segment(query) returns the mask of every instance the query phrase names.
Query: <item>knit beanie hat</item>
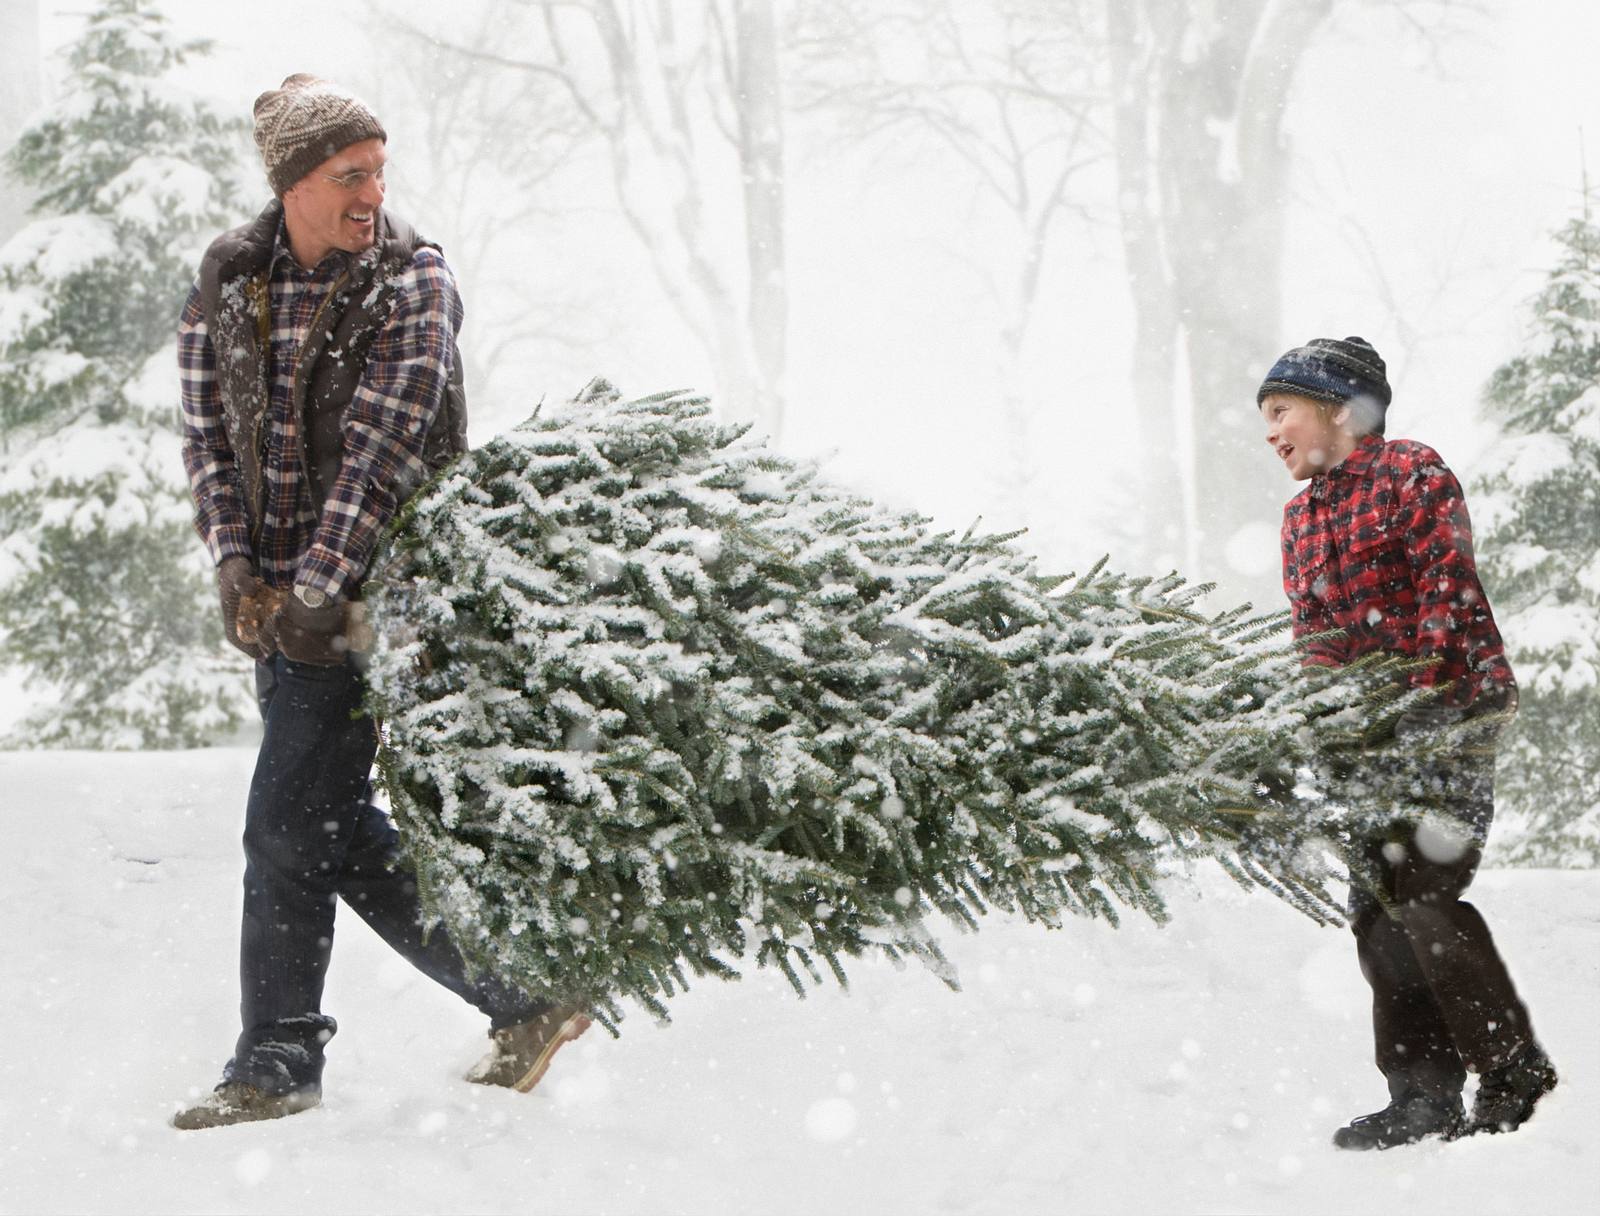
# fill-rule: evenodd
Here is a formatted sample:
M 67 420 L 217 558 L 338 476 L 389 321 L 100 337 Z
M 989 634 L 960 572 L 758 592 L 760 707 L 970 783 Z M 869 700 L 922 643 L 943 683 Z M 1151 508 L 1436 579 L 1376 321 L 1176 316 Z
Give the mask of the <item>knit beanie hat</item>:
M 387 142 L 386 130 L 365 105 L 330 82 L 306 73 L 288 76 L 279 88 L 262 93 L 254 103 L 254 138 L 273 190 L 280 197 L 306 174 L 345 147 L 374 137 Z
M 1257 405 L 1272 393 L 1287 393 L 1336 404 L 1360 398 L 1370 400 L 1385 410 L 1392 400 L 1392 390 L 1386 378 L 1386 364 L 1371 344 L 1361 337 L 1353 336 L 1340 340 L 1319 338 L 1285 353 L 1272 367 L 1257 393 Z

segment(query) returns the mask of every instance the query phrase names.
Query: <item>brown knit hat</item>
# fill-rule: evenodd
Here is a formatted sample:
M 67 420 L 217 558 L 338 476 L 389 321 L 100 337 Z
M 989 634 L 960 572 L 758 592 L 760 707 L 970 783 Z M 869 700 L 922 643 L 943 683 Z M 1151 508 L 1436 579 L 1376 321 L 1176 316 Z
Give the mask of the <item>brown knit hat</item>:
M 345 147 L 374 137 L 387 142 L 386 130 L 365 105 L 330 82 L 306 73 L 288 76 L 279 88 L 262 93 L 254 103 L 254 138 L 273 190 L 280 197 L 306 174 Z

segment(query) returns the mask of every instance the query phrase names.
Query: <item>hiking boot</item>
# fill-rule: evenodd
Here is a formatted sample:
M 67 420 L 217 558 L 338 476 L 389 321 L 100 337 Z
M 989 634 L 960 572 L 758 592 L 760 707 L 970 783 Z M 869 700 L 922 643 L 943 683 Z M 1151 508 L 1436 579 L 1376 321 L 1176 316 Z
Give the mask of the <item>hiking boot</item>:
M 285 1117 L 320 1105 L 319 1089 L 301 1089 L 275 1095 L 245 1082 L 224 1082 L 203 1100 L 175 1114 L 170 1122 L 177 1130 L 196 1130 Z
M 1555 1088 L 1559 1078 L 1549 1058 L 1538 1044 L 1529 1042 L 1506 1063 L 1481 1075 L 1473 1107 L 1470 1131 L 1493 1133 L 1514 1131 L 1530 1118 L 1540 1098 Z
M 1459 1096 L 1446 1099 L 1417 1094 L 1412 1094 L 1395 1100 L 1382 1110 L 1356 1118 L 1335 1133 L 1333 1143 L 1337 1148 L 1349 1150 L 1387 1149 L 1416 1142 L 1433 1135 L 1451 1140 L 1462 1133 L 1464 1122 L 1463 1108 Z
M 506 1087 L 525 1093 L 531 1091 L 544 1076 L 556 1052 L 562 1045 L 579 1037 L 592 1023 L 586 1012 L 574 1006 L 558 1006 L 525 1023 L 491 1032 L 492 1048 L 464 1077 L 469 1082 Z

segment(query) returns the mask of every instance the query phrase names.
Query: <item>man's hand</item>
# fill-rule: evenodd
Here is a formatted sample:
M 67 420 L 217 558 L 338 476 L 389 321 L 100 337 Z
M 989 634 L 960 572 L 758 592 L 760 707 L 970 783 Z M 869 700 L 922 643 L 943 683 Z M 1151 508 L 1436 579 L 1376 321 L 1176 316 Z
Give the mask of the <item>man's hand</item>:
M 226 638 L 229 643 L 254 660 L 260 660 L 271 655 L 271 648 L 263 650 L 260 642 L 256 637 L 244 638 L 239 634 L 239 613 L 241 601 L 246 597 L 257 598 L 264 588 L 256 577 L 250 559 L 238 555 L 225 558 L 217 569 L 218 587 Z
M 315 608 L 309 607 L 292 593 L 286 598 L 283 608 L 272 620 L 278 649 L 291 661 L 311 665 L 336 666 L 343 663 L 350 648 L 346 630 L 346 605 L 343 601 L 331 600 Z

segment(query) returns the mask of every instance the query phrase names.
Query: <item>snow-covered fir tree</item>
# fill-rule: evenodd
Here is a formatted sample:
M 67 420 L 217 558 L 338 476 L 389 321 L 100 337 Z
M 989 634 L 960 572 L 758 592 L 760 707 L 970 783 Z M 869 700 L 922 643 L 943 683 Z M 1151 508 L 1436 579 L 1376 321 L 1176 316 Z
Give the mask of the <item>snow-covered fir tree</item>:
M 691 973 L 731 974 L 748 951 L 797 985 L 872 949 L 943 965 L 925 918 L 933 910 L 966 924 L 992 906 L 1052 924 L 1071 914 L 1113 917 L 1118 903 L 1162 915 L 1155 879 L 1167 863 L 1209 857 L 1323 915 L 1311 817 L 1256 815 L 1258 774 L 1302 768 L 1320 744 L 1356 741 L 1358 682 L 1323 669 L 1303 673 L 1279 616 L 1205 615 L 1181 579 L 1131 579 L 1097 570 L 1079 579 L 1046 578 L 1004 538 L 935 532 L 921 516 L 886 511 L 711 419 L 704 402 L 675 394 L 628 402 L 601 384 L 466 457 L 403 510 L 366 592 L 379 641 L 369 669 L 373 710 L 388 732 L 380 763 L 429 908 L 478 965 L 537 989 L 579 995 L 613 1018 L 624 995 L 657 1009 Z
M 1479 563 L 1523 691 L 1517 721 L 1502 751 L 1497 787 L 1508 810 L 1503 857 L 1528 865 L 1600 866 L 1600 230 L 1587 204 L 1557 235 L 1558 261 L 1533 306 L 1531 332 L 1524 351 L 1496 371 L 1485 394 L 1488 412 L 1505 432 L 1478 487 Z
M 223 644 L 210 571 L 194 535 L 179 449 L 174 332 L 178 313 L 206 239 L 239 219 L 238 190 L 244 126 L 173 83 L 172 73 L 206 44 L 178 42 L 150 0 L 108 0 L 91 14 L 69 53 L 63 98 L 27 128 L 8 155 L 13 173 L 35 191 L 37 219 L 0 249 L 0 599 L 0 662 L 17 667 L 41 693 L 41 706 L 14 732 L 13 745 L 103 747 L 192 746 L 232 727 L 248 707 L 239 662 Z

